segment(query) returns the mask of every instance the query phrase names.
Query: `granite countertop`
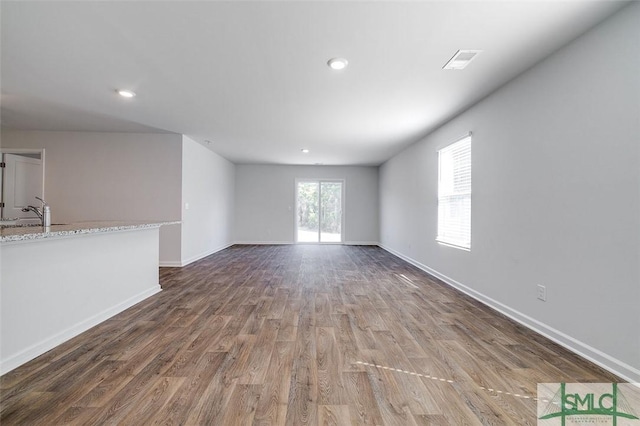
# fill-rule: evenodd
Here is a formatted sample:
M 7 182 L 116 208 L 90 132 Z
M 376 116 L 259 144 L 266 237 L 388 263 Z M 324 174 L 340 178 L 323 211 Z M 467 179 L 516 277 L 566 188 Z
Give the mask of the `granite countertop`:
M 103 221 L 99 222 L 81 222 L 72 224 L 58 225 L 53 225 L 46 230 L 41 226 L 37 225 L 13 226 L 4 226 L 0 227 L 0 242 L 4 243 L 9 242 L 34 240 L 38 240 L 53 237 L 61 237 L 85 234 L 101 233 L 149 228 L 159 227 L 163 225 L 170 225 L 182 223 L 178 221 L 162 222 L 122 221 Z

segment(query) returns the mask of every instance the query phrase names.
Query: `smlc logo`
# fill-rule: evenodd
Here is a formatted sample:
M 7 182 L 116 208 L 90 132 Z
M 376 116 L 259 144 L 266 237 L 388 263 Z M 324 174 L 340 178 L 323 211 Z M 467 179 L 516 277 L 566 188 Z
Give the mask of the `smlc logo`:
M 624 426 L 629 425 L 640 426 L 640 418 L 637 412 L 640 408 L 640 388 L 627 383 L 553 383 L 549 384 L 538 384 L 538 424 L 546 426 L 557 425 L 605 425 Z

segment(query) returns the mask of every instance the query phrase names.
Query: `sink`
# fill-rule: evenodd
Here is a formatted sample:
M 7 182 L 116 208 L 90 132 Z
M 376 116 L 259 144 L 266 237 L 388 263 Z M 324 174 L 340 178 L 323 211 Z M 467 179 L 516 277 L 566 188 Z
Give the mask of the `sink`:
M 41 219 L 37 218 L 4 218 L 0 219 L 0 225 L 4 225 L 8 226 L 13 225 L 37 225 L 41 224 Z
M 13 228 L 34 227 L 42 227 L 41 223 L 22 223 L 4 224 L 0 223 L 0 229 Z M 67 224 L 62 224 L 54 223 L 50 225 L 53 226 L 65 225 Z

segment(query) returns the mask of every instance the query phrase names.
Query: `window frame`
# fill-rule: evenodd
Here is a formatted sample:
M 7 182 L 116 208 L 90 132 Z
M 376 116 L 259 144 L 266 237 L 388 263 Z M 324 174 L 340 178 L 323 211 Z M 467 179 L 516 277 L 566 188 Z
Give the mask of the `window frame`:
M 470 132 L 438 150 L 438 206 L 436 240 L 439 244 L 471 252 L 472 190 L 472 134 Z M 462 163 L 454 161 L 453 154 L 457 150 L 464 149 Z M 459 212 L 458 217 L 463 216 L 455 220 L 444 221 L 451 217 L 451 210 L 455 211 L 456 207 Z M 468 238 L 463 239 L 452 237 L 451 233 L 456 233 L 455 227 L 462 229 L 459 233 Z M 443 165 L 450 169 L 450 173 L 446 182 L 443 178 L 444 169 Z M 456 189 L 456 177 L 463 182 Z M 448 164 L 444 165 L 445 156 L 450 156 Z M 456 202 L 452 202 L 451 198 L 462 198 Z M 464 144 L 469 144 L 465 149 L 460 147 Z M 468 184 L 463 180 L 468 179 Z M 469 189 L 460 189 L 460 187 Z

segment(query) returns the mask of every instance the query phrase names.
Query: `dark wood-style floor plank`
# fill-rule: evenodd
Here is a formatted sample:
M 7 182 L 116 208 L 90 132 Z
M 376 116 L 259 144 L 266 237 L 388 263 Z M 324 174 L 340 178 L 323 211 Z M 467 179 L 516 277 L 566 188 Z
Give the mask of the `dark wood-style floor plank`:
M 621 382 L 615 376 L 517 324 L 379 248 L 337 245 L 333 246 L 234 246 L 183 268 L 161 268 L 160 278 L 163 291 L 0 378 L 0 424 L 5 425 L 121 424 L 208 425 L 462 425 L 536 425 L 536 401 L 516 395 L 535 396 L 537 382 Z

